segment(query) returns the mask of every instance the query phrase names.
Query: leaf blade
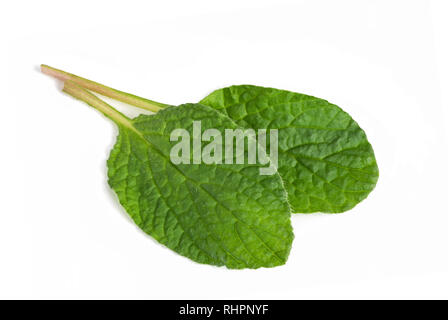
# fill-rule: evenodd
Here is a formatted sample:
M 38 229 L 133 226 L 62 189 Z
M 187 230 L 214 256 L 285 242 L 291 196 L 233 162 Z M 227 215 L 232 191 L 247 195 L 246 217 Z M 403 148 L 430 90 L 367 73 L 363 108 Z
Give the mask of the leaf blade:
M 280 176 L 259 176 L 258 165 L 174 165 L 168 158 L 170 148 L 169 133 L 176 128 L 185 128 L 191 132 L 192 121 L 200 119 L 205 128 L 232 128 L 236 126 L 231 120 L 208 107 L 196 105 L 188 105 L 166 109 L 153 116 L 140 116 L 132 121 L 141 136 L 120 125 L 120 134 L 108 161 L 110 186 L 115 190 L 121 203 L 138 226 L 157 240 L 173 250 L 198 262 L 239 269 L 244 268 L 274 267 L 285 263 L 290 250 L 293 237 L 289 209 Z M 147 142 L 142 143 L 142 135 Z
M 246 128 L 279 129 L 279 171 L 284 181 L 290 203 L 294 212 L 305 213 L 319 212 L 336 213 L 347 211 L 366 198 L 376 185 L 379 173 L 373 150 L 364 132 L 352 118 L 340 108 L 322 99 L 288 91 L 249 85 L 242 85 L 218 89 L 200 101 L 200 103 L 210 106 L 233 119 L 239 125 Z

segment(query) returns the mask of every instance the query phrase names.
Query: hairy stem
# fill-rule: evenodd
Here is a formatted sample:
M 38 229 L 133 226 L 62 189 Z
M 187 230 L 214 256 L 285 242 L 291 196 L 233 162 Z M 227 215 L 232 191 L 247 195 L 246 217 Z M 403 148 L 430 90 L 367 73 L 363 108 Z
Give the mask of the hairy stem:
M 41 71 L 45 74 L 52 76 L 63 81 L 71 81 L 84 88 L 108 97 L 140 108 L 155 112 L 163 108 L 168 107 L 168 105 L 157 102 L 147 99 L 131 94 L 111 88 L 101 84 L 66 72 L 46 65 L 41 65 Z
M 136 131 L 130 119 L 96 96 L 81 87 L 72 81 L 68 80 L 69 81 L 64 82 L 64 86 L 63 91 L 68 94 L 75 98 L 84 102 L 94 108 L 98 110 L 117 124 L 122 125 Z

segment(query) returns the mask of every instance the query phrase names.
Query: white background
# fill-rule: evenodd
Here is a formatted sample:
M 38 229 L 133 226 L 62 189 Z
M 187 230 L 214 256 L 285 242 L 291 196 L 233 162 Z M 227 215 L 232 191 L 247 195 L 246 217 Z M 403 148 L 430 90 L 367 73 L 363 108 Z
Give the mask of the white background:
M 1 60 L 0 173 L 0 298 L 149 298 L 156 299 L 273 298 L 296 299 L 333 298 L 448 298 L 448 175 L 446 169 L 448 151 L 447 60 L 447 1 L 345 1 L 266 1 L 262 0 L 190 1 L 91 1 L 3 1 L 0 6 Z M 377 187 L 365 201 L 349 212 L 338 215 L 295 215 L 292 219 L 296 236 L 288 263 L 279 268 L 237 271 L 196 264 L 159 245 L 135 226 L 120 207 L 106 183 L 105 162 L 117 132 L 114 125 L 96 111 L 60 92 L 60 84 L 37 71 L 42 62 L 154 100 L 172 104 L 198 101 L 212 90 L 228 85 L 245 83 L 275 87 L 318 96 L 341 106 L 365 129 L 376 154 L 381 173 Z M 139 111 L 122 105 L 121 110 L 135 116 Z

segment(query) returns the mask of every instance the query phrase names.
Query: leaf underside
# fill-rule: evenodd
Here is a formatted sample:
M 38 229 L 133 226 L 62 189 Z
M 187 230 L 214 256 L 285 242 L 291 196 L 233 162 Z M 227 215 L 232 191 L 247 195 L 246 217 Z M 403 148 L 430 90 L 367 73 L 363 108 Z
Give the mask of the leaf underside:
M 327 213 L 337 213 L 347 211 L 366 198 L 376 185 L 379 173 L 373 150 L 364 132 L 352 118 L 339 107 L 322 99 L 288 91 L 249 85 L 239 85 L 216 90 L 199 102 L 211 107 L 229 117 L 242 127 L 257 129 L 279 129 L 279 172 L 283 180 L 293 212 L 302 213 L 322 212 Z
M 173 142 L 170 142 L 170 133 L 177 128 L 187 129 L 192 137 L 192 125 L 194 120 L 201 120 L 203 130 L 214 128 L 221 130 L 238 127 L 233 121 L 209 107 L 198 104 L 189 104 L 176 107 L 170 107 L 150 116 L 142 115 L 132 120 L 135 130 L 119 125 L 119 134 L 108 161 L 108 171 L 109 183 L 118 196 L 120 202 L 138 226 L 145 232 L 161 243 L 182 255 L 200 263 L 239 269 L 244 268 L 274 267 L 285 263 L 289 254 L 293 238 L 292 228 L 290 222 L 290 209 L 280 175 L 265 176 L 259 175 L 259 166 L 244 164 L 240 165 L 172 164 L 169 157 Z

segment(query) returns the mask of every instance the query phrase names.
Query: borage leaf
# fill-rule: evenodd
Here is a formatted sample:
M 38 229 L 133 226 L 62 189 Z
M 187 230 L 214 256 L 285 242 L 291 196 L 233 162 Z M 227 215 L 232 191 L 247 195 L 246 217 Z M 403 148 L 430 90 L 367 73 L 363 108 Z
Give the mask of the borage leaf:
M 239 125 L 246 128 L 262 129 L 278 129 L 278 139 L 279 149 L 278 160 L 279 172 L 284 181 L 290 203 L 294 212 L 303 213 L 321 212 L 332 213 L 343 212 L 350 209 L 367 197 L 376 185 L 379 173 L 373 150 L 364 132 L 350 116 L 339 107 L 322 99 L 288 91 L 249 85 L 241 85 L 218 89 L 199 102 L 210 106 L 232 119 Z
M 175 129 L 183 128 L 193 137 L 193 120 L 201 121 L 203 131 L 210 128 L 221 130 L 237 128 L 236 124 L 229 118 L 209 107 L 198 104 L 191 104 L 168 108 L 150 116 L 142 115 L 134 119 L 129 119 L 104 102 L 68 80 L 65 86 L 64 91 L 100 110 L 117 124 L 119 131 L 116 144 L 111 152 L 108 164 L 109 184 L 118 196 L 120 202 L 137 225 L 145 232 L 169 248 L 197 262 L 237 269 L 244 268 L 274 267 L 285 263 L 289 254 L 293 238 L 292 228 L 290 222 L 290 210 L 281 179 L 278 174 L 268 176 L 259 174 L 260 165 L 236 164 L 175 164 L 170 161 L 170 151 L 173 146 L 169 136 Z
M 279 171 L 283 179 L 293 211 L 299 213 L 309 213 L 316 212 L 335 213 L 347 211 L 366 198 L 375 187 L 379 174 L 373 150 L 364 132 L 350 116 L 337 106 L 319 98 L 283 90 L 247 85 L 241 85 L 216 90 L 200 102 L 211 107 L 228 116 L 242 127 L 256 129 L 279 129 Z M 156 111 L 169 106 L 164 104 L 123 92 L 75 75 L 42 64 L 42 71 L 64 81 L 71 80 L 87 89 L 150 111 Z

